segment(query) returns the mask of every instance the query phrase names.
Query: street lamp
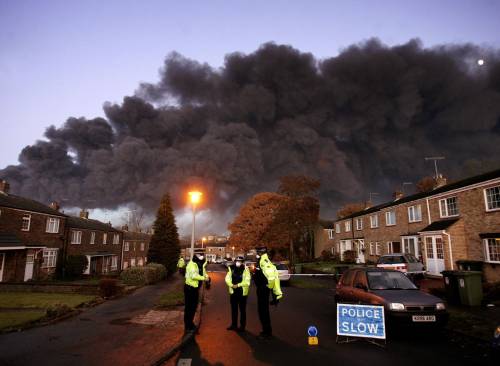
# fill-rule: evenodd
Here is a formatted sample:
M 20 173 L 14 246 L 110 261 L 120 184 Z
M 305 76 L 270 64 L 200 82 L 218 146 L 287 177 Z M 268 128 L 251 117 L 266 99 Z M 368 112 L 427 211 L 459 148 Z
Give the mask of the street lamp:
M 207 239 L 205 238 L 207 237 L 202 237 L 202 248 L 204 248 L 204 244 Z
M 196 204 L 200 202 L 202 193 L 197 191 L 192 191 L 188 193 L 192 204 L 193 221 L 192 222 L 192 230 L 191 247 L 190 260 L 192 260 L 194 254 L 195 228 L 195 220 L 196 208 Z
M 233 256 L 232 254 L 233 259 L 233 261 L 235 256 L 234 253 L 235 248 L 233 245 L 232 247 L 232 252 Z

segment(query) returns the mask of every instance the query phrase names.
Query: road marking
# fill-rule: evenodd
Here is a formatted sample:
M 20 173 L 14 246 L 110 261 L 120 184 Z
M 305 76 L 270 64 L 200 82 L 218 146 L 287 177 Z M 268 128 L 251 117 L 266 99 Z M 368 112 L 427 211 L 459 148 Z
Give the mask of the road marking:
M 177 362 L 177 366 L 191 366 L 192 362 L 192 359 L 179 359 L 178 364 Z

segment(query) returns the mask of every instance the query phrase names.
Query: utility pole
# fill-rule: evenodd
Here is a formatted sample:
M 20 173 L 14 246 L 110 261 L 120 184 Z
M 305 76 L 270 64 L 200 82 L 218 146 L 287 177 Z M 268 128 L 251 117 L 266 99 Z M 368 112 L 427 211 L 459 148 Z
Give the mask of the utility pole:
M 446 158 L 442 156 L 437 156 L 439 157 L 425 157 L 425 160 L 428 161 L 434 161 L 435 169 L 435 179 L 437 180 L 439 177 L 438 169 L 437 165 L 437 161 L 439 160 L 443 160 Z

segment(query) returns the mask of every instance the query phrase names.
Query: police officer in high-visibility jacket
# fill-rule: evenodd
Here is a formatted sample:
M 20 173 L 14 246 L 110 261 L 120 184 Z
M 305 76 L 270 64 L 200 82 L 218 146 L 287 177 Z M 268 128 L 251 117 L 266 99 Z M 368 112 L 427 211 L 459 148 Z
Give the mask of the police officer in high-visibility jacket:
M 272 337 L 272 330 L 269 309 L 269 304 L 277 305 L 283 295 L 281 289 L 278 272 L 275 266 L 273 265 L 268 256 L 266 247 L 260 247 L 256 248 L 256 254 L 257 261 L 255 271 L 253 278 L 256 286 L 258 309 L 259 318 L 262 326 L 262 331 L 258 338 L 265 339 Z M 269 303 L 269 297 L 272 290 L 272 301 Z
M 177 266 L 178 269 L 181 274 L 184 275 L 185 273 L 185 262 L 183 257 L 181 256 L 178 261 Z
M 203 253 L 195 253 L 192 260 L 187 264 L 186 268 L 185 279 L 184 294 L 185 304 L 184 319 L 185 331 L 195 330 L 194 318 L 198 304 L 199 298 L 200 281 L 204 281 L 208 279 L 208 276 L 206 272 Z
M 251 277 L 249 269 L 244 266 L 244 259 L 242 256 L 238 256 L 235 261 L 234 265 L 228 267 L 228 271 L 225 278 L 225 281 L 228 287 L 230 296 L 231 312 L 231 324 L 226 330 L 235 330 L 244 332 L 246 327 L 246 310 L 247 298 L 249 290 Z M 238 308 L 240 315 L 240 326 L 238 329 Z

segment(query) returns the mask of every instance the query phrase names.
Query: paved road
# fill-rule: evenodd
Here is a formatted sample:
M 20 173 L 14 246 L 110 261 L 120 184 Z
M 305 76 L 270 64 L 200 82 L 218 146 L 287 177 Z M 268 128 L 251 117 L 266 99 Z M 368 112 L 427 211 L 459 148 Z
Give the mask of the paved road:
M 80 365 L 92 366 L 97 365 L 148 365 L 162 355 L 171 340 L 175 340 L 176 334 L 172 334 L 168 328 L 129 323 L 128 320 L 137 315 L 146 313 L 150 310 L 161 293 L 166 292 L 169 287 L 173 285 L 173 280 L 141 288 L 128 296 L 113 300 L 86 311 L 76 317 L 53 325 L 31 329 L 21 332 L 0 335 L 0 366 L 50 365 L 52 366 L 65 365 L 75 366 Z M 182 280 L 178 277 L 175 281 Z
M 200 333 L 177 357 L 177 365 L 306 365 L 410 365 L 474 365 L 491 363 L 480 352 L 452 341 L 448 336 L 425 333 L 418 333 L 409 335 L 401 334 L 394 339 L 389 340 L 386 349 L 361 341 L 348 344 L 336 344 L 335 310 L 332 290 L 320 289 L 304 289 L 284 287 L 285 297 L 277 308 L 272 307 L 272 319 L 275 338 L 269 341 L 258 341 L 255 336 L 261 331 L 256 310 L 256 298 L 254 290 L 251 290 L 247 310 L 248 322 L 246 335 L 225 330 L 230 321 L 230 311 L 228 297 L 223 279 L 223 273 L 213 273 L 213 288 L 207 292 L 207 303 L 204 308 Z M 319 330 L 319 347 L 307 346 L 307 327 L 315 324 Z

